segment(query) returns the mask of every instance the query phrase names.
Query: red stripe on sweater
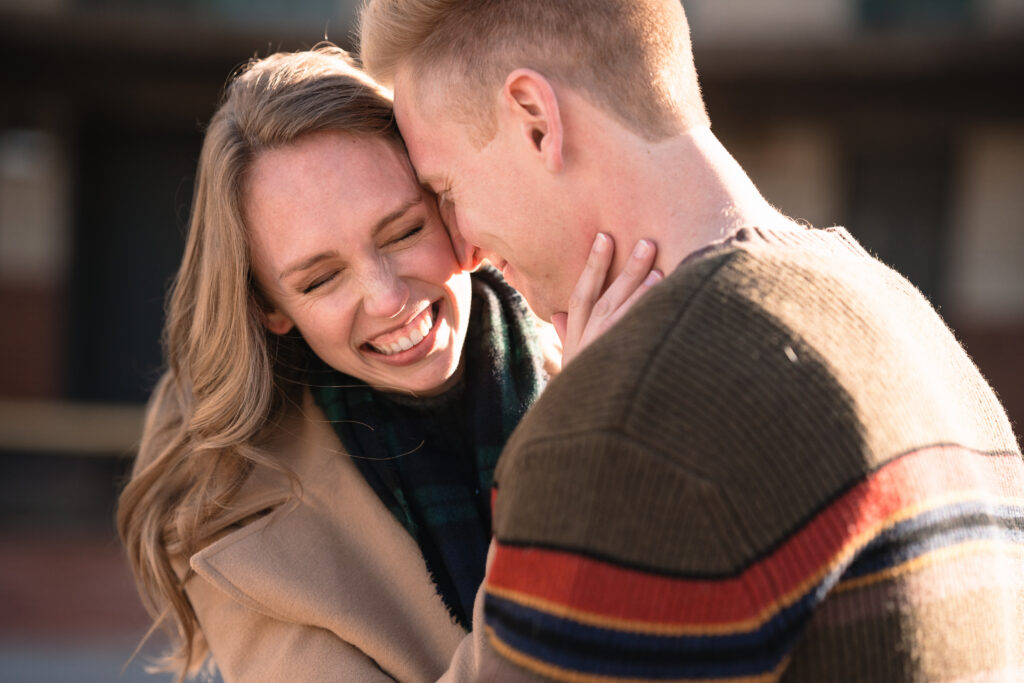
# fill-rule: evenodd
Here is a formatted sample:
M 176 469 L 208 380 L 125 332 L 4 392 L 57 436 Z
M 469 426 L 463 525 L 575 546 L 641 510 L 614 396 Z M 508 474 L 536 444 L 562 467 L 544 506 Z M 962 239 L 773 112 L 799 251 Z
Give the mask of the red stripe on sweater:
M 751 620 L 762 621 L 809 590 L 830 570 L 884 527 L 919 511 L 949 502 L 980 497 L 1018 497 L 1024 489 L 1024 469 L 1019 455 L 987 456 L 956 447 L 935 447 L 909 454 L 882 467 L 805 524 L 771 554 L 747 568 L 738 577 L 712 580 L 671 578 L 616 566 L 567 552 L 508 546 L 498 543 L 487 581 L 488 589 L 518 601 L 541 600 L 556 606 L 616 620 L 648 622 L 668 626 L 723 626 Z

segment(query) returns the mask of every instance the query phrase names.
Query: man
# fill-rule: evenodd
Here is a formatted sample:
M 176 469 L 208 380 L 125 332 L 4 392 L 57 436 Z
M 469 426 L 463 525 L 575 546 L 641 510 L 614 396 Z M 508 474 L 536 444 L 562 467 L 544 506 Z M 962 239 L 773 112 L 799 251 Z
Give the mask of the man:
M 396 116 L 421 181 L 438 193 L 464 265 L 490 258 L 539 314 L 562 325 L 595 237 L 598 251 L 652 237 L 665 280 L 567 367 L 523 421 L 502 456 L 496 476 L 493 553 L 477 607 L 473 644 L 466 643 L 451 673 L 489 680 L 786 680 L 801 681 L 1020 680 L 1024 670 L 1024 467 L 1009 421 L 993 393 L 931 306 L 908 282 L 867 254 L 843 229 L 807 230 L 774 211 L 711 132 L 699 91 L 684 12 L 674 0 L 370 0 L 361 19 L 362 56 L 369 71 L 395 89 Z M 611 276 L 628 268 L 630 254 L 616 252 Z

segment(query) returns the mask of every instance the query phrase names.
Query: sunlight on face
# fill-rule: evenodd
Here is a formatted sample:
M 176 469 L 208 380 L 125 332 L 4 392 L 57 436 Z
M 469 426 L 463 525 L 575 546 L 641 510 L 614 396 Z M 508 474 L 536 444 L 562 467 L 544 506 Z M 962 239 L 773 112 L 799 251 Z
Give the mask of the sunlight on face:
M 319 133 L 306 136 L 294 144 L 260 153 L 252 166 L 244 196 L 245 221 L 250 234 L 253 266 L 258 282 L 274 307 L 267 315 L 267 328 L 280 335 L 296 327 L 314 352 L 331 367 L 385 390 L 400 390 L 428 394 L 445 389 L 457 374 L 470 311 L 470 279 L 458 266 L 445 228 L 438 215 L 433 198 L 418 186 L 408 160 L 394 144 L 382 139 L 339 133 Z
M 446 222 L 460 251 L 474 251 L 476 259 L 487 259 L 501 271 L 510 284 L 522 293 L 535 313 L 547 320 L 553 312 L 564 311 L 576 280 L 582 270 L 592 237 L 575 228 L 563 195 L 550 174 L 543 173 L 524 151 L 520 128 L 499 117 L 495 137 L 480 148 L 473 139 L 468 125 L 457 120 L 430 95 L 423 95 L 410 82 L 410 70 L 401 68 L 395 78 L 395 116 L 420 181 L 443 198 Z M 463 256 L 464 263 L 473 259 Z

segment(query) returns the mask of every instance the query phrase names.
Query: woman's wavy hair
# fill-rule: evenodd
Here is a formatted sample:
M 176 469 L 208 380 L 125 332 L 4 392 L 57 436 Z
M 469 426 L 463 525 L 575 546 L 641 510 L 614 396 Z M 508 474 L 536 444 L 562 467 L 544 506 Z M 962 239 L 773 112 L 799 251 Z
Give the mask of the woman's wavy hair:
M 118 500 L 117 523 L 142 599 L 155 622 L 146 637 L 161 627 L 169 633 L 173 647 L 153 669 L 177 672 L 179 682 L 198 671 L 209 651 L 183 587 L 188 575 L 188 558 L 204 545 L 230 512 L 232 500 L 254 468 L 285 469 L 259 448 L 262 435 L 277 422 L 301 390 L 303 360 L 310 352 L 297 334 L 277 338 L 263 326 L 267 302 L 258 290 L 252 269 L 242 203 L 247 171 L 261 151 L 288 145 L 308 134 L 329 131 L 384 137 L 402 145 L 393 115 L 391 94 L 363 73 L 343 50 L 325 43 L 309 51 L 277 54 L 249 62 L 228 82 L 221 102 L 206 131 L 198 167 L 186 245 L 182 262 L 168 296 L 163 344 L 167 367 L 151 398 L 133 474 Z

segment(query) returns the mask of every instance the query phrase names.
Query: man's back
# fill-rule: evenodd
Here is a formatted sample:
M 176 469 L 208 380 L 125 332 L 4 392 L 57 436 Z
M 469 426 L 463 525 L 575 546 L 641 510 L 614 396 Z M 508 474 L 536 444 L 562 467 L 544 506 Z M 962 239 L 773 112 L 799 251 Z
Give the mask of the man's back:
M 491 647 L 521 668 L 553 678 L 586 680 L 587 675 L 664 680 L 782 675 L 786 680 L 954 680 L 975 675 L 1012 676 L 1024 665 L 1024 467 L 1007 418 L 991 390 L 933 309 L 908 282 L 867 255 L 843 231 L 765 232 L 745 230 L 731 243 L 690 258 L 554 382 L 517 431 L 499 463 L 495 509 L 496 552 L 485 584 L 485 621 Z

